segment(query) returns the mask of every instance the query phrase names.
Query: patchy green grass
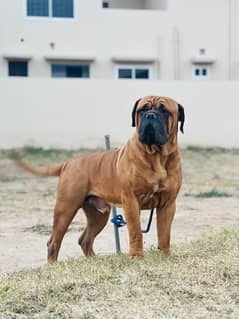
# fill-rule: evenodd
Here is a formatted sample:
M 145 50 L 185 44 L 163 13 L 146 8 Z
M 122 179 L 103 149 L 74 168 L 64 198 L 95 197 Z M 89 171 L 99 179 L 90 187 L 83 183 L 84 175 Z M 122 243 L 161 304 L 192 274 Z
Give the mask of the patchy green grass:
M 190 243 L 176 246 L 171 257 L 164 257 L 158 251 L 152 250 L 146 253 L 144 261 L 131 260 L 127 255 L 72 259 L 66 262 L 61 262 L 35 270 L 17 272 L 2 278 L 0 284 L 0 319 L 21 318 L 37 318 L 41 319 L 60 318 L 90 319 L 145 318 L 186 319 L 184 318 L 239 319 L 239 231 L 234 229 L 222 231 Z
M 215 189 L 210 190 L 212 191 L 205 192 L 201 192 L 198 194 L 194 196 L 197 198 L 207 198 L 224 197 L 230 197 L 232 196 L 228 193 L 219 191 Z
M 238 196 L 239 175 L 238 173 L 239 153 L 239 149 L 229 149 L 218 147 L 207 147 L 189 146 L 181 151 L 182 156 L 183 176 L 183 182 L 182 193 L 193 195 L 203 193 L 209 193 L 213 190 L 216 190 L 220 193 L 229 194 L 232 196 Z
M 184 196 L 192 196 L 196 198 L 215 198 L 228 197 L 232 197 L 232 195 L 226 192 L 218 191 L 217 189 L 213 189 L 208 191 L 203 192 L 199 192 L 198 194 L 185 193 Z
M 42 224 L 38 224 L 30 227 L 25 228 L 24 231 L 27 232 L 32 232 L 42 235 L 49 235 L 51 233 L 52 227 L 49 225 Z
M 11 176 L 1 175 L 0 176 L 0 182 L 3 183 L 8 183 L 16 181 L 16 178 Z
M 195 153 L 199 153 L 216 154 L 228 153 L 235 154 L 239 154 L 239 149 L 237 148 L 226 148 L 217 146 L 215 147 L 209 147 L 192 145 L 188 145 L 185 149 L 185 150 L 190 151 Z
M 1 151 L 2 158 L 4 155 L 11 158 L 14 157 L 16 153 L 17 154 L 26 159 L 34 163 L 39 164 L 45 165 L 47 163 L 57 162 L 61 162 L 73 157 L 80 155 L 78 154 L 88 153 L 94 151 L 102 151 L 102 149 L 93 149 L 95 150 L 90 149 L 82 148 L 78 150 L 55 149 L 53 148 L 49 149 L 45 149 L 40 147 L 39 148 L 35 147 L 27 146 L 19 150 L 14 149 L 7 151 Z
M 52 231 L 52 225 L 40 224 L 36 224 L 36 225 L 29 227 L 25 228 L 24 231 L 27 232 L 32 232 L 36 233 L 40 235 L 50 235 Z M 75 222 L 72 222 L 67 231 L 68 232 L 72 231 L 79 232 L 83 231 L 85 227 L 82 227 L 79 223 Z

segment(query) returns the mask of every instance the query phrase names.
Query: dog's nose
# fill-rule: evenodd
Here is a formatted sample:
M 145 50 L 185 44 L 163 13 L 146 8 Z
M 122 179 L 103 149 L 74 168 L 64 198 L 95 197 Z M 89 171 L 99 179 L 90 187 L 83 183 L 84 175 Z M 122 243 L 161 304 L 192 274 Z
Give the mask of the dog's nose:
M 145 117 L 148 119 L 156 119 L 156 114 L 153 112 L 149 112 L 145 114 Z

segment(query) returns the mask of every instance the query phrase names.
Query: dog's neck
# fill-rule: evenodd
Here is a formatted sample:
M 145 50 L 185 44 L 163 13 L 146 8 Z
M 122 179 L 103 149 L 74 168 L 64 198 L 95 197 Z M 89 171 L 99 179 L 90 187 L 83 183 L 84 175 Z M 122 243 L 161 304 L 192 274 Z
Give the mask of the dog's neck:
M 149 146 L 144 144 L 140 142 L 138 138 L 137 133 L 135 133 L 131 138 L 129 141 L 129 145 L 128 149 L 131 154 L 129 157 L 134 159 L 134 162 L 137 161 L 141 162 L 140 166 L 145 168 L 145 170 L 149 170 L 156 173 L 160 177 L 161 181 L 167 177 L 166 165 L 167 167 L 168 156 L 163 155 L 162 152 L 159 147 L 155 145 Z M 136 153 L 137 155 L 137 160 L 136 157 Z
M 159 146 L 155 144 L 151 145 L 147 145 L 140 142 L 138 136 L 137 132 L 135 132 L 132 137 L 131 139 L 133 143 L 132 144 L 136 147 L 141 150 L 142 153 L 147 154 L 151 156 L 159 156 L 163 159 L 164 157 L 166 161 L 167 156 L 168 157 L 172 154 L 178 151 L 177 141 L 174 141 L 173 146 L 172 143 L 170 141 L 166 144 L 162 146 Z

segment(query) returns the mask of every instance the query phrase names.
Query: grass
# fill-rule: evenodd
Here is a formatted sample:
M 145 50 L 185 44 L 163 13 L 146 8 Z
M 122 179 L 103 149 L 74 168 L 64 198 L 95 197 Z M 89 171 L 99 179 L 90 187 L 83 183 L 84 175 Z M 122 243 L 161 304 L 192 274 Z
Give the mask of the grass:
M 237 198 L 238 194 L 239 176 L 238 173 L 239 149 L 229 149 L 218 147 L 208 147 L 188 146 L 187 148 L 183 148 L 181 152 L 182 156 L 183 178 L 183 183 L 182 192 L 194 197 L 196 194 L 204 196 L 204 198 L 212 196 L 213 197 L 219 197 L 221 192 L 224 197 L 232 196 Z
M 93 152 L 97 151 L 101 151 L 104 149 L 98 148 L 94 149 L 82 148 L 75 150 L 60 149 L 54 148 L 46 149 L 39 147 L 25 146 L 24 148 L 18 149 L 4 150 L 0 150 L 0 159 L 7 158 L 14 158 L 18 155 L 28 160 L 33 162 L 33 163 L 45 165 L 46 163 L 57 162 L 62 162 L 68 159 L 79 155 L 80 154 Z
M 224 197 L 231 197 L 231 195 L 225 192 L 222 192 L 215 189 L 212 189 L 212 190 L 205 192 L 201 192 L 198 194 L 194 196 L 197 198 L 207 198 Z
M 143 318 L 182 319 L 186 318 L 235 319 L 239 318 L 239 230 L 231 229 L 212 234 L 191 243 L 175 246 L 171 257 L 165 257 L 153 249 L 147 252 L 144 261 L 132 260 L 125 255 L 73 259 L 66 262 L 61 262 L 35 270 L 17 272 L 2 278 L 0 284 L 0 319 L 21 318 L 43 319 L 57 318 L 94 319 Z
M 231 197 L 232 195 L 226 192 L 218 191 L 217 189 L 213 189 L 208 191 L 203 192 L 199 192 L 198 194 L 185 193 L 184 196 L 192 196 L 196 198 L 206 198 L 204 199 L 211 198 L 218 198 L 227 197 Z
M 215 154 L 230 153 L 235 154 L 239 154 L 239 148 L 226 148 L 217 146 L 213 147 L 207 146 L 209 147 L 205 146 L 189 145 L 185 148 L 185 150 L 190 151 L 196 153 L 200 153 Z
M 30 227 L 25 228 L 24 231 L 27 232 L 32 232 L 36 233 L 40 235 L 50 235 L 52 230 L 52 225 L 38 224 L 35 225 Z M 84 226 L 83 228 L 79 223 L 75 222 L 72 222 L 68 229 L 68 232 L 73 231 L 77 232 L 82 231 L 84 230 Z

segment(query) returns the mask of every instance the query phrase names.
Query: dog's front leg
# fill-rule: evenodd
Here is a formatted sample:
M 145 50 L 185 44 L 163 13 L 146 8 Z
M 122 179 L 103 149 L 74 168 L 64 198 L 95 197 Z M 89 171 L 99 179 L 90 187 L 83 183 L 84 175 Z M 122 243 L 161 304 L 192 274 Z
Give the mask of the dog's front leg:
M 172 223 L 175 213 L 176 207 L 175 200 L 171 201 L 173 202 L 166 203 L 161 207 L 157 207 L 157 223 L 158 243 L 158 248 L 166 255 L 170 255 L 170 243 L 171 227 Z
M 130 192 L 124 192 L 122 195 L 122 204 L 128 229 L 129 237 L 129 255 L 134 258 L 139 258 L 139 259 L 143 258 L 143 243 L 141 230 L 140 217 L 140 210 L 138 201 L 134 194 Z

